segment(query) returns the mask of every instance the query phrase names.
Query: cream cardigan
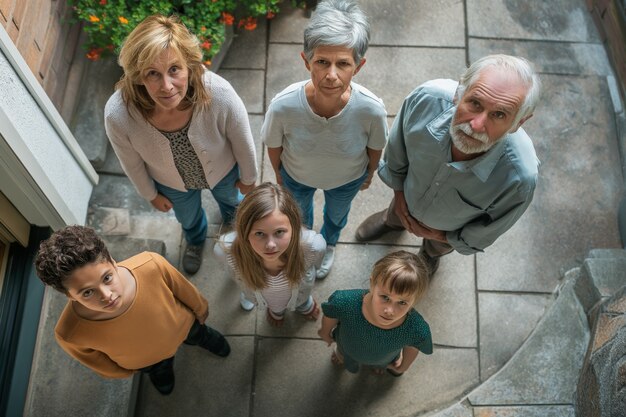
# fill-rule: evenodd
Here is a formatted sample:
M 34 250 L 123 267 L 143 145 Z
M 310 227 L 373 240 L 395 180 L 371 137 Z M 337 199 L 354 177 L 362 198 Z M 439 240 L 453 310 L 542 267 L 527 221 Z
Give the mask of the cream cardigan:
M 241 182 L 246 185 L 253 184 L 257 177 L 256 154 L 246 109 L 241 99 L 226 80 L 214 73 L 206 71 L 204 77 L 205 86 L 211 97 L 211 102 L 206 110 L 195 108 L 188 133 L 189 139 L 202 165 L 208 184 L 212 188 L 238 163 Z M 135 107 L 126 107 L 119 89 L 110 98 L 105 107 L 105 130 L 114 150 L 126 174 L 132 182 L 141 196 L 150 202 L 158 195 L 153 181 L 181 191 L 185 191 L 184 183 L 175 166 L 170 144 L 166 137 L 148 122 Z

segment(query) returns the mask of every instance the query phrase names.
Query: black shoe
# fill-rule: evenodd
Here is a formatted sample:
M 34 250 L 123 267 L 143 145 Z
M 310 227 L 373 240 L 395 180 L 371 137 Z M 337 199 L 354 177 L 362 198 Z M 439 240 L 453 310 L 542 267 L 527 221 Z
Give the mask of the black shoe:
M 201 265 L 202 261 L 202 256 L 203 248 L 204 244 L 200 245 L 190 245 L 188 243 L 184 253 L 182 262 L 184 271 L 189 274 L 195 274 L 199 269 Z
M 174 357 L 172 357 L 153 365 L 148 373 L 151 381 L 156 389 L 163 395 L 169 395 L 173 391 L 175 384 L 175 378 L 173 368 Z
M 429 278 L 433 279 L 432 278 L 435 273 L 438 269 L 440 262 L 440 258 L 439 256 L 435 257 L 433 257 L 427 254 L 425 250 L 421 247 L 418 253 L 418 256 L 422 257 L 429 269 Z
M 230 353 L 231 349 L 227 341 L 223 335 L 217 331 L 206 325 L 208 332 L 199 345 L 204 348 L 220 357 L 227 357 Z
M 387 209 L 371 215 L 364 221 L 360 225 L 357 229 L 355 236 L 356 240 L 361 242 L 374 240 L 391 231 L 404 230 L 401 228 L 397 228 L 389 226 L 384 222 L 384 215 Z

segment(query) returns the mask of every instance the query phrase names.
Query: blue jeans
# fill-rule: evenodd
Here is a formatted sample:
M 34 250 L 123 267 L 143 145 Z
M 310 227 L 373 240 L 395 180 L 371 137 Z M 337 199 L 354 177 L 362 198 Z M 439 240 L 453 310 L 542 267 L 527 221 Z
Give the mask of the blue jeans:
M 206 238 L 208 223 L 206 216 L 201 203 L 201 189 L 191 189 L 184 192 L 163 185 L 155 181 L 155 185 L 159 193 L 163 195 L 171 201 L 176 218 L 181 223 L 186 241 L 191 245 L 202 245 Z M 219 207 L 223 221 L 226 223 L 232 223 L 236 208 L 243 197 L 235 185 L 239 177 L 239 173 L 237 163 L 233 168 L 214 188 L 210 190 Z
M 359 178 L 336 188 L 328 190 L 323 190 L 325 199 L 324 214 L 324 220 L 321 233 L 328 245 L 334 245 L 338 242 L 341 231 L 347 223 L 348 215 L 351 207 L 351 203 L 368 175 L 366 170 L 363 175 Z M 313 199 L 316 188 L 310 187 L 299 183 L 289 176 L 281 165 L 280 172 L 283 180 L 283 184 L 292 194 L 299 205 L 303 216 L 303 222 L 308 228 L 312 228 L 314 216 L 313 209 Z

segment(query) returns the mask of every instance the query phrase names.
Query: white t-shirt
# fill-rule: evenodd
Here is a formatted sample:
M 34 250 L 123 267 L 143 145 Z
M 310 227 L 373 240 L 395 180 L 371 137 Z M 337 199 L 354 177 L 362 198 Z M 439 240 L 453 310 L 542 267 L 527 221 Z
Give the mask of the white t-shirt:
M 320 265 L 326 250 L 326 243 L 322 235 L 310 230 L 302 229 L 301 234 L 301 246 L 303 251 L 305 264 L 305 273 L 302 277 L 299 285 L 291 287 L 282 270 L 278 275 L 273 277 L 266 273 L 266 277 L 272 289 L 264 294 L 263 290 L 252 290 L 246 287 L 233 257 L 230 253 L 230 248 L 236 236 L 236 232 L 232 231 L 220 237 L 214 246 L 214 253 L 219 260 L 227 265 L 231 276 L 240 286 L 247 300 L 255 301 L 263 307 L 267 306 L 273 311 L 278 312 L 284 309 L 294 310 L 308 299 L 315 281 L 315 271 Z M 269 300 L 264 298 L 266 294 L 270 294 Z M 283 297 L 287 300 L 285 304 Z M 284 292 L 286 289 L 289 293 Z
M 339 114 L 330 118 L 321 117 L 313 112 L 308 103 L 304 87 L 310 81 L 304 81 L 290 85 L 274 97 L 266 114 L 261 133 L 262 140 L 270 148 L 282 147 L 281 162 L 284 168 L 293 179 L 300 183 L 311 187 L 328 190 L 341 186 L 362 176 L 367 168 L 368 162 L 367 148 L 375 150 L 382 150 L 386 143 L 387 132 L 386 111 L 382 100 L 365 88 L 355 83 L 351 83 L 352 90 L 349 101 Z

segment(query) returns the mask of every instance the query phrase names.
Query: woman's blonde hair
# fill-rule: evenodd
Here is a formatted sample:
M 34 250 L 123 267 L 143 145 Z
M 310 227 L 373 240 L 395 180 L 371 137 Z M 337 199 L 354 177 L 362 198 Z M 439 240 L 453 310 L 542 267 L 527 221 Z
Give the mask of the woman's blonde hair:
M 252 289 L 258 290 L 266 287 L 266 276 L 261 257 L 255 253 L 249 241 L 249 236 L 254 224 L 276 210 L 288 217 L 292 230 L 292 236 L 287 248 L 280 258 L 285 264 L 284 273 L 291 286 L 298 285 L 305 271 L 304 256 L 300 243 L 302 224 L 299 207 L 289 192 L 279 185 L 266 182 L 258 186 L 246 195 L 237 210 L 235 219 L 236 235 L 230 250 L 236 266 L 246 286 Z
M 188 88 L 183 103 L 184 107 L 199 105 L 208 106 L 210 102 L 210 96 L 204 87 L 203 78 L 205 70 L 202 60 L 202 53 L 197 37 L 190 32 L 177 16 L 152 15 L 148 17 L 135 27 L 125 40 L 119 54 L 118 62 L 125 72 L 116 85 L 116 89 L 120 89 L 124 100 L 127 106 L 134 105 L 146 119 L 155 107 L 155 103 L 149 95 L 143 84 L 143 73 L 165 49 L 169 49 L 176 53 L 187 67 L 189 72 Z
M 374 286 L 379 284 L 393 292 L 413 298 L 414 303 L 427 291 L 429 284 L 429 278 L 428 267 L 422 259 L 415 254 L 405 251 L 396 251 L 389 254 L 380 259 L 375 263 L 370 280 L 370 284 Z

